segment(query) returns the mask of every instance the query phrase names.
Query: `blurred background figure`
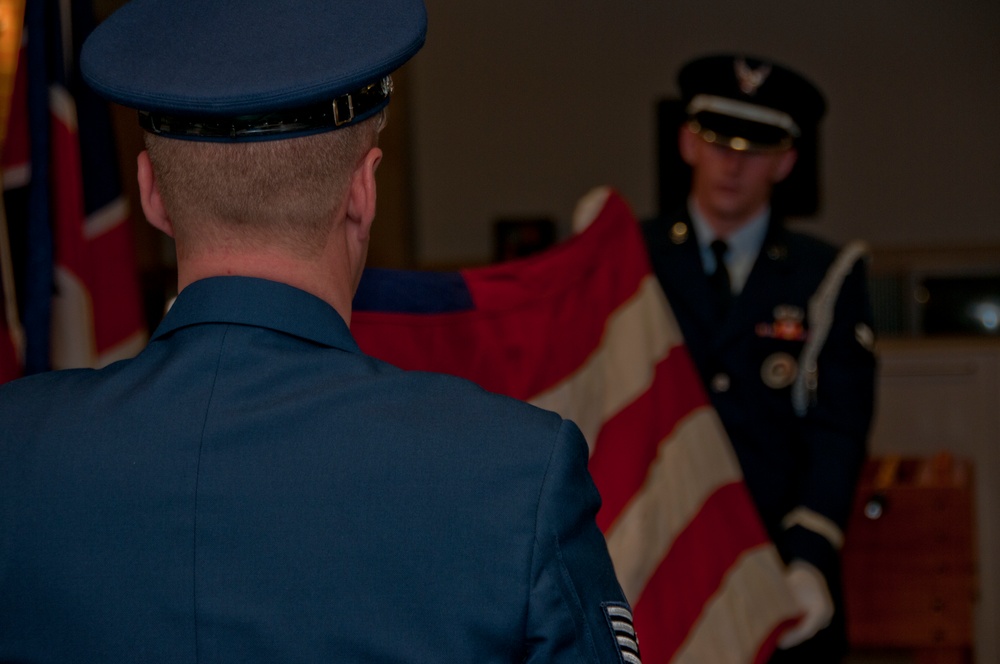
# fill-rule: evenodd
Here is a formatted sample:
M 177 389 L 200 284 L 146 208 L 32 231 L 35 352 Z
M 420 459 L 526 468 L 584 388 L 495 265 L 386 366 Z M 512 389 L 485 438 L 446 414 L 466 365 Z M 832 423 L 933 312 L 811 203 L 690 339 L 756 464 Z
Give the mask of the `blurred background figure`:
M 686 199 L 677 210 L 644 223 L 644 234 L 655 273 L 672 306 L 701 377 L 733 443 L 754 501 L 788 568 L 788 580 L 805 616 L 797 629 L 784 636 L 772 661 L 839 662 L 847 647 L 840 586 L 839 553 L 873 413 L 875 360 L 862 245 L 852 243 L 843 249 L 784 227 L 781 214 L 795 208 L 798 213 L 815 211 L 817 135 L 826 102 L 818 89 L 802 76 L 774 62 L 737 55 L 717 55 L 696 59 L 682 68 L 679 77 L 684 117 L 677 136 L 679 156 L 691 173 Z

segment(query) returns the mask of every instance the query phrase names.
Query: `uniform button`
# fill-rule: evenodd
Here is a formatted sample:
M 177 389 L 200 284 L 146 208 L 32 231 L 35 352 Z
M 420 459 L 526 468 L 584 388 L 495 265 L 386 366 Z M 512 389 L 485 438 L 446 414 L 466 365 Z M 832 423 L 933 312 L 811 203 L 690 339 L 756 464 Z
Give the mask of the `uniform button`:
M 730 387 L 730 377 L 724 373 L 718 373 L 712 377 L 710 385 L 713 392 L 718 393 L 723 393 L 728 391 Z
M 682 222 L 676 222 L 671 229 L 671 241 L 675 244 L 683 244 L 687 241 L 689 233 L 687 225 Z

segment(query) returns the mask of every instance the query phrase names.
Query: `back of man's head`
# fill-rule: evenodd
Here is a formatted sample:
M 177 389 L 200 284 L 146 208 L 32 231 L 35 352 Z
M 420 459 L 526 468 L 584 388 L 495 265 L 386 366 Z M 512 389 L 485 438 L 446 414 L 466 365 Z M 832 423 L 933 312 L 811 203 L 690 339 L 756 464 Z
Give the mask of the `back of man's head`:
M 242 142 L 215 142 L 182 140 L 150 133 L 146 135 L 146 145 L 164 205 L 171 218 L 176 239 L 188 249 L 227 245 L 234 248 L 247 248 L 264 244 L 308 258 L 313 257 L 320 251 L 338 208 L 342 205 L 351 174 L 370 149 L 376 147 L 382 114 L 343 129 L 285 140 Z

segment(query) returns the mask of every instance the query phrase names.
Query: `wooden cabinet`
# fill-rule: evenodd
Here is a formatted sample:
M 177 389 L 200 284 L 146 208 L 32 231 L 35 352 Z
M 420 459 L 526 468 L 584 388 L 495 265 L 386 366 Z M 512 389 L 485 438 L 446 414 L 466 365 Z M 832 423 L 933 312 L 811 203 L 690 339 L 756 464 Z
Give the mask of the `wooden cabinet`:
M 973 609 L 977 584 L 972 465 L 944 454 L 929 458 L 902 458 L 895 456 L 875 458 L 867 464 L 859 486 L 843 552 L 845 593 L 849 638 L 853 648 L 910 650 L 917 662 L 970 662 L 973 644 Z

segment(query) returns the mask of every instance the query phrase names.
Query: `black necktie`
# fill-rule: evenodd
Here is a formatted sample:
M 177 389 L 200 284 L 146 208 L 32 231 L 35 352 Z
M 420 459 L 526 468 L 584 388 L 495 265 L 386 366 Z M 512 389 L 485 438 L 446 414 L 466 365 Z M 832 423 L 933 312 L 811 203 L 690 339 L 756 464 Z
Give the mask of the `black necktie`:
M 715 239 L 710 246 L 716 260 L 716 270 L 708 277 L 714 295 L 717 312 L 720 318 L 724 318 L 728 312 L 732 299 L 731 285 L 729 273 L 724 258 L 729 246 L 723 240 Z

